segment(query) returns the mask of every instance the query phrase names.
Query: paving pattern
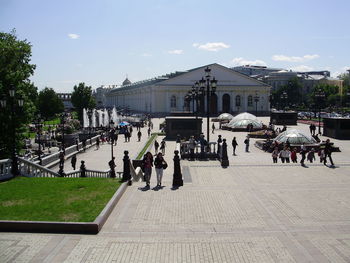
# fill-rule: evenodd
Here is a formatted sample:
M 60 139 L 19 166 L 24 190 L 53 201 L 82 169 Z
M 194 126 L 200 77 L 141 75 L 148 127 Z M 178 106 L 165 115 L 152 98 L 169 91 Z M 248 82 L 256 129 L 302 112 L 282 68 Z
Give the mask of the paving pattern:
M 217 161 L 180 161 L 186 184 L 178 189 L 171 188 L 173 168 L 172 159 L 175 146 L 174 142 L 167 142 L 167 149 L 165 157 L 169 165 L 164 175 L 162 189 L 152 188 L 146 191 L 142 182 L 134 183 L 124 194 L 99 234 L 94 236 L 81 235 L 0 233 L 0 262 L 350 262 L 350 161 L 346 159 L 350 152 L 350 142 L 333 140 L 343 151 L 333 155 L 337 168 L 331 169 L 319 163 L 307 164 L 308 169 L 296 164 L 272 164 L 271 155 L 260 151 L 252 145 L 250 154 L 244 152 L 243 141 L 246 133 L 231 133 L 227 131 L 219 132 L 230 141 L 235 135 L 240 145 L 236 156 L 230 156 L 230 166 L 224 170 Z M 151 188 L 156 184 L 155 171 L 152 173 Z M 298 129 L 308 131 L 307 125 L 299 125 Z M 130 150 L 137 152 L 137 145 Z

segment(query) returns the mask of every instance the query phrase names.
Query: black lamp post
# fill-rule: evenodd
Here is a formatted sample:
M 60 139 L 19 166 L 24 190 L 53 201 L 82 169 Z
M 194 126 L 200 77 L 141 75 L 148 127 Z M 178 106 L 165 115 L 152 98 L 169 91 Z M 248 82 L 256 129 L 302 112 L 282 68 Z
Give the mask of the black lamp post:
M 38 139 L 37 138 L 38 142 L 38 147 L 39 145 L 38 152 L 39 164 L 42 165 L 41 150 L 41 138 L 42 126 L 42 122 L 40 114 L 38 114 L 38 115 L 34 122 L 36 128 Z
M 112 160 L 114 156 L 113 151 L 114 140 L 115 130 L 113 129 L 114 127 L 114 122 L 112 119 L 110 122 L 110 130 L 111 128 L 110 132 L 111 150 L 111 160 Z
M 322 104 L 324 97 L 325 99 L 325 94 L 323 90 L 319 88 L 319 89 L 316 90 L 314 95 L 315 97 L 315 99 L 319 107 L 319 114 L 318 119 L 319 117 L 319 122 L 318 133 L 321 134 L 321 102 Z
M 281 95 L 280 97 L 282 101 L 283 103 L 284 101 L 283 106 L 283 110 L 284 112 L 287 104 L 288 94 L 284 91 Z
M 62 150 L 65 155 L 65 136 L 64 136 L 65 134 L 64 133 L 66 120 L 67 114 L 65 111 L 63 114 L 62 112 L 61 118 L 62 134 Z
M 258 108 L 257 110 L 257 105 L 259 101 L 260 98 L 259 97 L 257 93 L 257 91 L 254 97 L 254 99 L 256 106 L 256 111 L 255 109 L 256 115 L 257 117 Z
M 16 92 L 14 87 L 9 88 L 9 98 L 8 98 L 10 110 L 10 122 L 12 130 L 12 157 L 11 172 L 13 176 L 18 176 L 20 173 L 18 168 L 18 164 L 16 146 L 16 133 L 15 116 L 16 110 L 17 108 L 21 109 L 23 107 L 24 101 L 22 97 L 20 95 L 17 99 L 17 105 L 16 102 L 16 97 L 15 99 Z M 7 100 L 5 96 L 5 94 L 2 99 L 1 97 L 0 103 L 2 108 L 5 109 L 7 106 Z
M 202 79 L 199 81 L 200 85 L 200 95 L 203 96 L 207 96 L 207 136 L 208 145 L 209 147 L 210 138 L 209 140 L 210 130 L 210 118 L 209 120 L 210 114 L 210 97 L 215 94 L 216 89 L 217 81 L 214 76 L 212 79 L 210 75 L 211 69 L 208 67 L 206 67 L 205 72 L 205 80 L 202 76 Z

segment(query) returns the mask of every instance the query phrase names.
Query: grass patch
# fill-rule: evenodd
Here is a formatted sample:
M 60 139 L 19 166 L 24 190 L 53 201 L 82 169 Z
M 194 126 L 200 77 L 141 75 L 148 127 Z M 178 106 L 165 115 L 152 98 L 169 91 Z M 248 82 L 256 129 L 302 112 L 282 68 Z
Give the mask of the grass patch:
M 138 160 L 140 160 L 144 155 L 146 151 L 155 138 L 156 138 L 157 134 L 155 133 L 154 132 L 148 140 L 146 144 L 140 152 L 136 158 Z
M 55 118 L 51 120 L 44 121 L 44 125 L 57 125 L 61 123 L 60 118 Z
M 121 184 L 119 180 L 114 179 L 96 178 L 33 178 L 19 177 L 8 181 L 0 183 L 0 220 L 17 220 L 40 221 L 83 222 L 93 222 L 111 198 Z

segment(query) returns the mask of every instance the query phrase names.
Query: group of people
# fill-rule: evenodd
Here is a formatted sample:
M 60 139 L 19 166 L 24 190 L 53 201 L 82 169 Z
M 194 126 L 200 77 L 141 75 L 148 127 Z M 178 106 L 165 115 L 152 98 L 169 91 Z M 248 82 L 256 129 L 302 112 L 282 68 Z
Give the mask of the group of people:
M 146 183 L 146 188 L 149 189 L 150 187 L 150 182 L 152 171 L 153 165 L 155 168 L 157 179 L 157 186 L 158 188 L 162 187 L 162 185 L 163 171 L 168 167 L 167 163 L 164 158 L 162 152 L 158 152 L 155 156 L 156 156 L 153 160 L 153 156 L 151 152 L 147 152 L 144 156 L 142 161 L 142 165 L 141 167 L 144 174 L 144 179 Z

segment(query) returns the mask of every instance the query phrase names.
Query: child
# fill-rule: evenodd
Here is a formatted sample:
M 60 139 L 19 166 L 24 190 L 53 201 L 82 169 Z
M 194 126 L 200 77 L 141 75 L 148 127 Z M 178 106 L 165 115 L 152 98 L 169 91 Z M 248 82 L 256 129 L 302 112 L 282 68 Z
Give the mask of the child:
M 279 148 L 275 147 L 272 153 L 273 163 L 277 163 L 279 152 L 278 153 L 278 149 Z
M 291 159 L 293 163 L 297 163 L 297 155 L 296 148 L 294 148 L 291 152 Z
M 312 162 L 317 159 L 315 159 L 315 155 L 314 152 L 315 154 L 315 150 L 313 147 L 311 150 L 307 155 L 307 159 L 310 163 L 314 163 Z

